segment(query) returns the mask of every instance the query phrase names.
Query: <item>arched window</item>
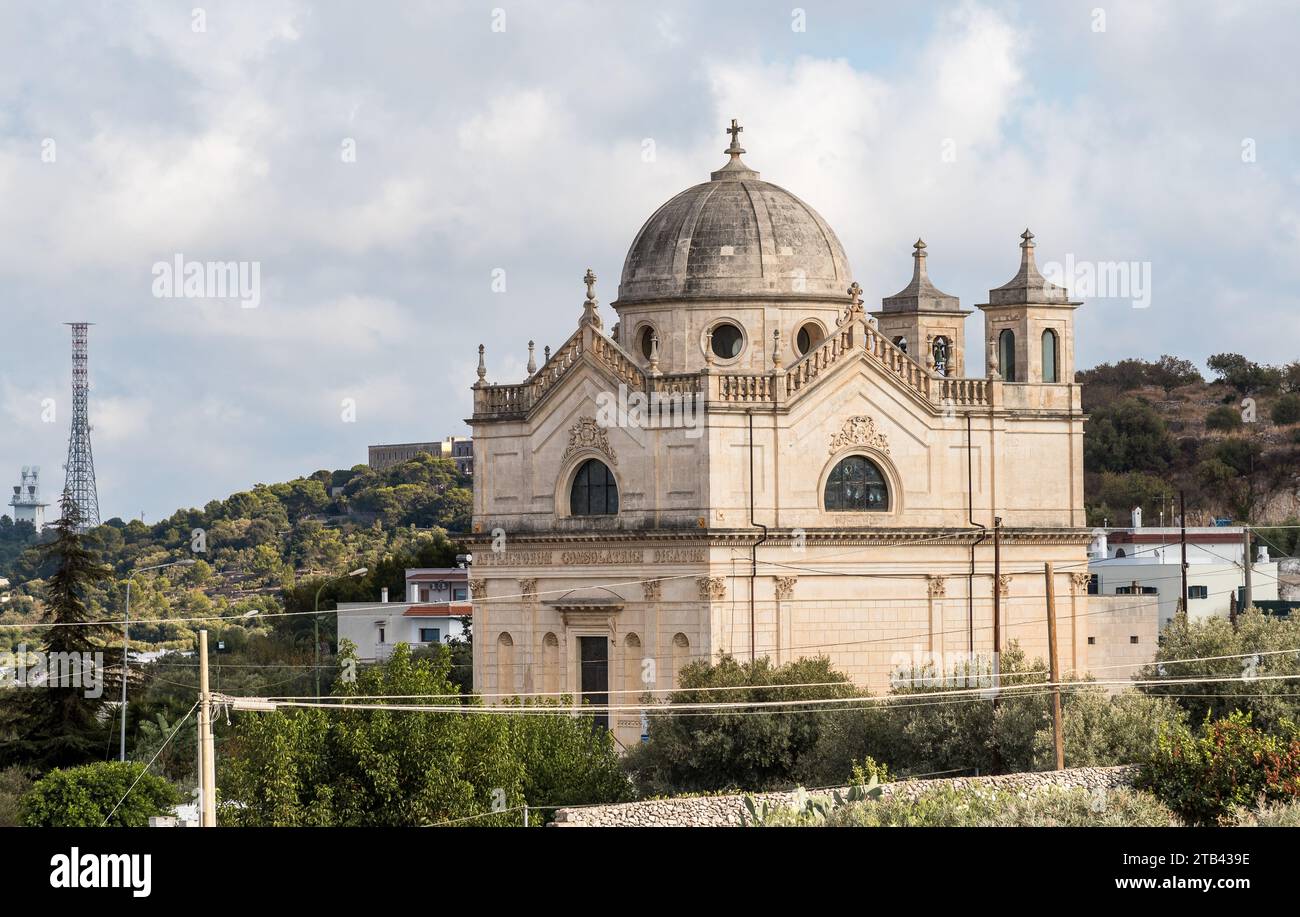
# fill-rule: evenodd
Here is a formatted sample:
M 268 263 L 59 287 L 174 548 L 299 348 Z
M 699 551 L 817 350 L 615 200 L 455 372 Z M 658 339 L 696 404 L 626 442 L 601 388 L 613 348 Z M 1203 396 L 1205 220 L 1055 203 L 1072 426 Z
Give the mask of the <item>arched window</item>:
M 944 336 L 936 336 L 932 343 L 932 353 L 935 372 L 943 376 L 947 376 L 951 358 L 951 345 L 948 338 Z
M 647 361 L 651 358 L 653 347 L 653 339 L 655 335 L 654 327 L 646 325 L 641 328 L 638 338 L 640 351 Z
M 637 634 L 628 634 L 625 640 L 624 677 L 624 690 L 629 693 L 625 695 L 629 700 L 637 697 L 639 693 L 649 689 L 652 685 L 643 684 L 642 677 L 642 644 Z
M 1011 329 L 1004 329 L 999 336 L 999 371 L 1003 380 L 1011 382 L 1016 381 L 1015 335 Z
M 499 692 L 507 694 L 514 693 L 517 689 L 517 681 L 513 640 L 508 632 L 500 632 L 497 642 L 497 684 Z
M 690 661 L 690 646 L 688 638 L 684 634 L 679 632 L 674 635 L 672 643 L 672 653 L 673 671 L 672 686 L 680 688 L 680 675 L 682 670 Z
M 559 692 L 560 679 L 559 660 L 559 646 L 558 639 L 553 632 L 547 632 L 543 639 L 543 676 L 544 690 L 549 694 L 555 694 Z
M 888 488 L 883 475 L 878 467 L 864 456 L 850 455 L 839 461 L 831 472 L 826 484 L 824 498 L 826 511 L 837 512 L 887 511 L 889 507 Z
M 596 459 L 589 459 L 581 465 L 573 481 L 570 498 L 570 513 L 574 516 L 609 515 L 618 514 L 618 495 L 617 484 L 613 475 L 605 464 Z
M 1042 381 L 1046 383 L 1055 383 L 1059 381 L 1058 374 L 1058 338 L 1056 332 L 1051 329 L 1045 329 L 1042 335 Z

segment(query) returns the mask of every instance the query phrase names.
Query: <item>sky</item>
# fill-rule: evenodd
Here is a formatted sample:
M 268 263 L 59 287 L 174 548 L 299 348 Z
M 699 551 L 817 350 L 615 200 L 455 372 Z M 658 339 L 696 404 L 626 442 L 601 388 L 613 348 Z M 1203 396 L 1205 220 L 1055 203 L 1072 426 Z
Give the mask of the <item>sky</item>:
M 1021 231 L 1035 232 L 1039 265 L 1129 265 L 1134 283 L 1085 289 L 1087 274 L 1075 272 L 1077 365 L 1169 353 L 1196 361 L 1225 350 L 1274 364 L 1300 358 L 1300 83 L 1294 75 L 1300 5 L 1282 2 L 803 2 L 340 2 L 4 2 L 0 8 L 0 484 L 16 484 L 22 465 L 40 465 L 47 499 L 61 491 L 71 411 L 70 321 L 90 321 L 91 418 L 101 517 L 157 519 L 245 488 L 365 462 L 367 445 L 466 435 L 479 343 L 486 344 L 489 382 L 522 382 L 529 340 L 556 348 L 576 327 L 591 266 L 602 304 L 615 299 L 623 257 L 640 226 L 660 204 L 724 163 L 725 125 L 739 118 L 748 165 L 818 209 L 840 237 L 869 308 L 908 283 L 913 241 L 925 237 L 933 282 L 971 308 L 1016 273 Z M 164 282 L 174 262 L 240 262 L 257 280 L 255 303 L 210 286 L 170 296 Z M 978 312 L 967 324 L 967 341 L 982 341 Z M 970 347 L 968 370 L 981 373 L 983 354 Z

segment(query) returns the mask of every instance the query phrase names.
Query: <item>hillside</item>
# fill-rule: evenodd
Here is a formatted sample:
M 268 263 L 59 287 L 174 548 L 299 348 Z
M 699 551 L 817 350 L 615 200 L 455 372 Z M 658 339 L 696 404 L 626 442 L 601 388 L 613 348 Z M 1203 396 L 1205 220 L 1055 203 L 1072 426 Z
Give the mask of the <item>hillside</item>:
M 1180 488 L 1185 492 L 1189 523 L 1210 524 L 1218 517 L 1259 525 L 1282 526 L 1300 519 L 1300 361 L 1279 368 L 1254 363 L 1239 355 L 1219 354 L 1206 361 L 1212 375 L 1207 381 L 1191 362 L 1166 356 L 1157 361 L 1126 360 L 1080 372 L 1085 409 L 1090 415 L 1085 434 L 1085 496 L 1090 524 L 1127 524 L 1132 507 L 1141 505 L 1149 524 L 1173 518 Z M 1295 553 L 1297 529 L 1280 529 L 1265 534 L 1277 553 Z
M 161 619 L 293 610 L 312 600 L 321 581 L 365 565 L 369 574 L 326 586 L 322 603 L 374 595 L 385 585 L 400 594 L 405 564 L 437 565 L 453 562 L 456 549 L 448 534 L 468 529 L 471 501 L 469 482 L 449 460 L 422 456 L 379 473 L 361 465 L 345 471 L 322 471 L 284 483 L 257 486 L 197 509 L 180 510 L 154 525 L 114 518 L 88 533 L 87 538 L 114 576 L 87 601 L 106 616 L 125 607 L 124 584 L 131 571 L 186 558 L 196 558 L 197 564 L 133 575 L 131 599 L 132 639 L 153 644 L 187 646 L 193 629 L 181 624 L 148 624 Z M 28 526 L 15 526 L 0 519 L 0 575 L 12 581 L 15 595 L 0 613 L 0 625 L 40 620 L 43 580 L 51 573 L 40 546 L 50 533 L 37 538 Z M 277 629 L 296 632 L 296 619 L 276 619 Z M 0 645 L 20 638 L 18 631 L 0 633 Z

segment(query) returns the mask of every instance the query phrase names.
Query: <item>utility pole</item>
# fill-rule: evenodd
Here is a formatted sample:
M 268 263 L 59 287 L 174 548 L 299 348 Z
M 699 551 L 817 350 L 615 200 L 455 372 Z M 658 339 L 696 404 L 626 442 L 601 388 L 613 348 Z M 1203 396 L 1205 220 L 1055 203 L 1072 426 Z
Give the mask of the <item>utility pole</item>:
M 1253 605 L 1252 572 L 1253 565 L 1251 555 L 1251 542 L 1249 526 L 1243 526 L 1243 550 L 1244 592 L 1241 607 L 1242 612 L 1248 612 Z
M 993 647 L 995 666 L 1000 658 L 1001 642 L 1000 597 L 1001 588 L 1000 561 L 1000 549 L 1002 518 L 995 516 L 993 530 L 994 562 L 993 603 Z
M 120 734 L 120 761 L 125 762 L 126 723 L 127 713 L 127 690 L 128 668 L 130 599 L 131 580 L 129 576 L 126 583 L 125 604 L 125 612 L 123 626 L 122 686 Z
M 1056 625 L 1054 582 L 1054 571 L 1052 562 L 1048 561 L 1045 565 L 1046 599 L 1050 664 L 1050 676 L 1053 687 L 1052 711 L 1055 757 L 1055 770 L 1064 770 L 1063 730 Z
M 1180 489 L 1179 494 L 1179 508 L 1181 563 L 1181 595 L 1178 607 L 1185 616 L 1188 611 L 1188 592 L 1187 573 L 1188 569 L 1186 531 L 1186 521 L 1185 492 Z
M 208 646 L 206 628 L 199 631 L 200 700 L 198 726 L 200 747 L 201 827 L 216 827 L 215 801 L 215 752 L 211 718 L 212 712 L 208 673 Z

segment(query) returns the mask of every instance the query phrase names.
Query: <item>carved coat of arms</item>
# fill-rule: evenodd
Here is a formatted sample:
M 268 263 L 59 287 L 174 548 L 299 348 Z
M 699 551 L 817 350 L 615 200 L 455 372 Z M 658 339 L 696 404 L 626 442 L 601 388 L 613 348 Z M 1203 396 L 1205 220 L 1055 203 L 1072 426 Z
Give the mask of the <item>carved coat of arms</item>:
M 877 429 L 874 419 L 867 415 L 856 415 L 847 419 L 839 432 L 831 437 L 829 451 L 832 455 L 845 447 L 860 446 L 872 448 L 889 455 L 888 441 L 885 433 Z
M 569 443 L 561 461 L 566 461 L 581 450 L 595 450 L 605 455 L 613 465 L 618 465 L 617 459 L 607 437 L 607 431 L 599 425 L 594 417 L 585 417 L 579 419 L 570 429 Z

